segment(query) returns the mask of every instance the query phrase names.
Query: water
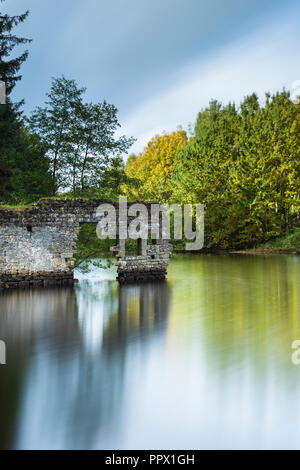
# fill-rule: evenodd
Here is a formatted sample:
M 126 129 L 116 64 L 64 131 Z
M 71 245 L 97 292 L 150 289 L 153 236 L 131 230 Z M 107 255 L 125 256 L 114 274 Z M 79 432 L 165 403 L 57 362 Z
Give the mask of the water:
M 300 367 L 291 363 L 291 343 L 300 337 L 300 258 L 292 255 L 268 256 L 203 256 L 185 256 L 171 261 L 167 283 L 119 287 L 114 280 L 114 270 L 95 270 L 87 276 L 81 275 L 79 284 L 74 288 L 2 292 L 0 296 L 0 338 L 7 343 L 7 364 L 0 366 L 0 448 L 29 449 L 145 449 L 300 448 Z

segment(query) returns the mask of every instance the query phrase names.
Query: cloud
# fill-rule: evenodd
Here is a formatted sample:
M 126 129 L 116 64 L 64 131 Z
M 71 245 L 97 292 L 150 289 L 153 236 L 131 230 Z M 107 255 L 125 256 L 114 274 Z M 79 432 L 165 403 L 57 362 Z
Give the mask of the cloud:
M 159 93 L 165 87 L 169 87 L 174 83 L 179 70 L 200 57 L 205 60 L 217 50 L 243 37 L 265 22 L 266 18 L 283 8 L 282 0 L 250 0 L 246 2 L 235 0 L 155 0 L 148 1 L 134 0 L 58 0 L 27 0 L 24 7 L 24 0 L 9 0 L 3 4 L 6 11 L 13 13 L 21 12 L 27 7 L 30 11 L 30 17 L 18 28 L 18 32 L 33 38 L 29 58 L 22 68 L 23 79 L 16 89 L 16 99 L 25 98 L 29 109 L 40 104 L 48 89 L 51 77 L 63 74 L 67 77 L 74 78 L 82 85 L 88 88 L 88 100 L 99 101 L 105 98 L 115 104 L 124 113 L 134 109 L 142 102 Z M 297 0 L 286 0 L 284 5 L 293 3 Z
M 136 152 L 141 151 L 151 137 L 158 132 L 175 130 L 178 125 L 186 127 L 190 121 L 194 122 L 200 109 L 208 104 L 211 98 L 216 98 L 226 103 L 234 100 L 238 102 L 247 94 L 257 91 L 261 97 L 266 90 L 277 91 L 285 85 L 288 89 L 294 81 L 300 79 L 299 57 L 298 46 L 300 39 L 297 22 L 300 11 L 299 1 L 295 0 L 251 0 L 244 2 L 237 0 L 153 0 L 149 1 L 133 0 L 63 0 L 27 0 L 24 8 L 24 0 L 9 0 L 0 7 L 11 14 L 22 12 L 26 8 L 30 9 L 30 16 L 18 29 L 18 33 L 33 38 L 28 61 L 22 67 L 23 79 L 15 89 L 14 97 L 16 101 L 25 97 L 27 114 L 37 105 L 42 105 L 50 85 L 50 77 L 63 74 L 67 77 L 76 79 L 80 85 L 88 88 L 87 99 L 93 101 L 107 100 L 119 107 L 123 133 L 137 137 L 139 141 L 131 148 Z
M 123 127 L 122 132 L 128 135 L 134 135 L 138 140 L 130 150 L 134 152 L 140 152 L 152 136 L 163 131 L 174 131 L 179 124 L 186 128 L 190 122 L 194 123 L 198 112 L 209 103 L 210 99 L 217 99 L 224 103 L 235 101 L 238 105 L 245 95 L 256 92 L 262 100 L 266 91 L 275 92 L 284 88 L 291 89 L 295 81 L 300 78 L 300 64 L 298 50 L 298 42 L 294 39 L 299 36 L 297 22 L 292 14 L 273 22 L 269 27 L 253 34 L 246 40 L 238 42 L 206 60 L 195 60 L 181 71 L 175 84 L 161 91 L 135 108 L 128 116 L 122 116 Z

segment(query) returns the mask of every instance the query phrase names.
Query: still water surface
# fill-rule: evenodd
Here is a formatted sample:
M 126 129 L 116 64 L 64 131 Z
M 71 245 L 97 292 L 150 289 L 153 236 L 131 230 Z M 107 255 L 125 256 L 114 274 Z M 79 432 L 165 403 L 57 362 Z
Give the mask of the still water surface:
M 291 363 L 291 343 L 300 337 L 300 259 L 297 255 L 263 256 L 203 256 L 185 256 L 171 261 L 167 283 L 120 286 L 116 283 L 114 269 L 94 271 L 88 275 L 77 275 L 81 282 L 74 288 L 6 292 L 0 293 L 0 338 L 7 344 L 7 365 L 0 367 L 0 448 L 29 449 L 131 449 L 289 448 L 300 448 L 300 367 Z

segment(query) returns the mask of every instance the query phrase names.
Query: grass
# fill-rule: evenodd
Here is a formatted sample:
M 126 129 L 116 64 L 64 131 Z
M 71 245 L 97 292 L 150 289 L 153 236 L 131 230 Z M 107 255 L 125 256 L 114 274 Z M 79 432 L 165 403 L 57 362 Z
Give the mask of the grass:
M 0 210 L 24 210 L 33 206 L 37 204 L 38 203 L 29 203 L 31 204 L 17 205 L 12 205 L 0 204 Z
M 66 197 L 58 196 L 49 197 L 51 196 L 47 197 L 42 197 L 35 201 L 36 202 L 25 203 L 21 203 L 16 205 L 12 204 L 1 204 L 0 202 L 0 210 L 24 210 L 32 207 L 38 205 L 36 204 L 43 203 L 44 199 L 48 200 L 50 199 L 53 200 L 58 200 L 65 199 L 72 200 L 75 198 L 70 196 Z
M 264 248 L 269 249 L 267 248 L 278 249 L 300 249 L 300 227 L 298 227 L 293 229 L 290 233 L 285 236 L 279 237 L 275 239 L 269 241 L 263 244 L 259 245 L 258 249 L 259 248 Z

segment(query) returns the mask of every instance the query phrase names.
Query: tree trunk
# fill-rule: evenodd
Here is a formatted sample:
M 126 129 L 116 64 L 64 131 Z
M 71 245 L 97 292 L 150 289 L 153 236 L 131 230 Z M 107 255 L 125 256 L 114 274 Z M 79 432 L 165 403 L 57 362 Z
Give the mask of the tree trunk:
M 84 188 L 84 175 L 85 167 L 87 159 L 88 153 L 88 144 L 87 142 L 85 154 L 82 166 L 81 175 L 81 194 L 83 194 Z

